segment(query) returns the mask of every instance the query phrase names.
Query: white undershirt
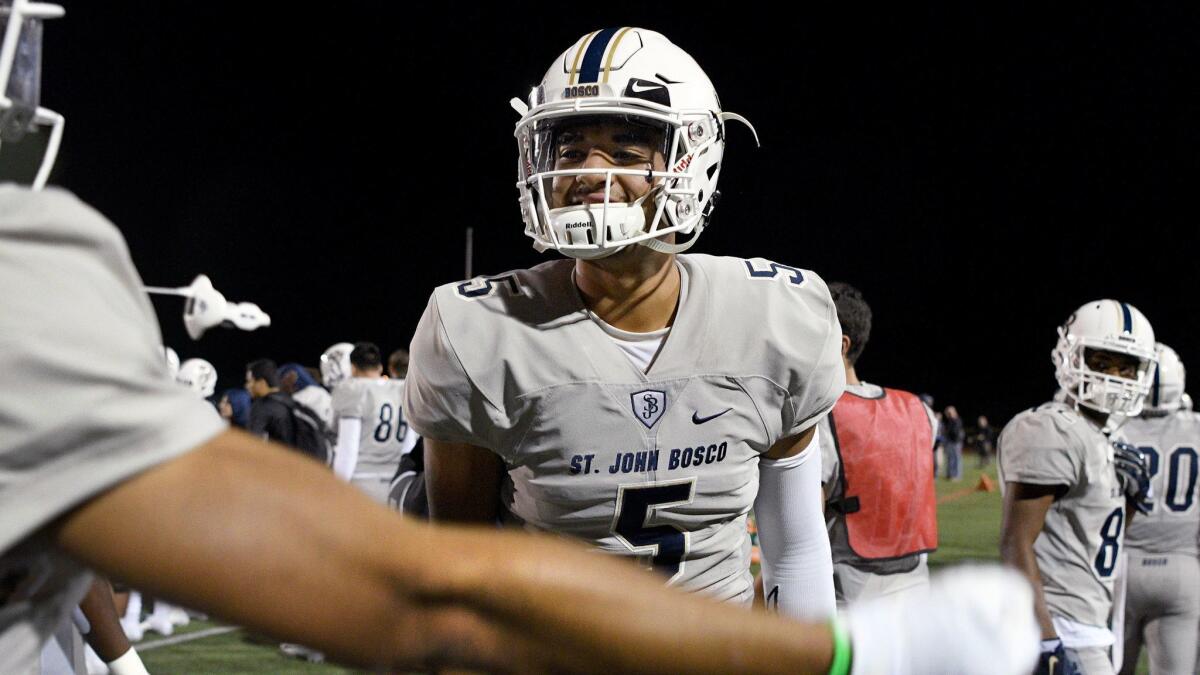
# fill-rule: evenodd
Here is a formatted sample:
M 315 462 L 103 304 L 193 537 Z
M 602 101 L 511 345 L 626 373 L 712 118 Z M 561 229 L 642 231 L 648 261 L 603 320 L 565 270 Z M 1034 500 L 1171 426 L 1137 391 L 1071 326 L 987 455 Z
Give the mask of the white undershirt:
M 642 372 L 646 372 L 661 349 L 670 328 L 666 327 L 649 333 L 637 333 L 625 331 L 612 326 L 589 311 L 590 316 L 609 337 Z
M 645 333 L 630 332 L 615 327 L 604 321 L 590 310 L 586 310 L 589 316 L 643 373 L 647 372 L 661 350 L 666 338 L 670 331 L 670 325 L 658 330 Z M 675 262 L 680 272 L 680 293 L 675 316 L 678 316 L 687 297 L 688 277 L 681 267 Z M 571 280 L 575 280 L 573 271 Z

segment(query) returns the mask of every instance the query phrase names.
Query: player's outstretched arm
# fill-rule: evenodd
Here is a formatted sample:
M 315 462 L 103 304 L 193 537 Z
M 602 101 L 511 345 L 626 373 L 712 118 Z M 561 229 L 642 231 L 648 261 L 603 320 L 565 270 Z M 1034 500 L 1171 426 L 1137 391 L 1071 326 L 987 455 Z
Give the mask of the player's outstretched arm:
M 491 523 L 496 521 L 500 504 L 500 489 L 505 468 L 503 460 L 489 449 L 468 444 L 447 442 L 425 437 L 425 478 L 431 519 L 446 522 L 471 523 Z
M 832 656 L 831 630 L 757 615 L 664 588 L 659 579 L 623 561 L 591 553 L 564 542 L 491 530 L 427 526 L 398 516 L 334 477 L 317 463 L 237 431 L 227 431 L 196 450 L 135 477 L 82 505 L 56 523 L 54 537 L 63 549 L 99 571 L 155 593 L 274 636 L 310 645 L 341 661 L 363 667 L 393 669 L 442 664 L 527 672 L 550 669 L 580 672 L 828 672 Z
M 1010 481 L 1006 485 L 1004 500 L 1000 551 L 1002 561 L 1024 573 L 1033 587 L 1035 613 L 1044 639 L 1052 639 L 1057 635 L 1047 608 L 1043 591 L 1043 584 L 1033 547 L 1035 541 L 1043 529 L 1045 517 L 1057 494 L 1065 491 L 1065 486 L 1051 485 L 1037 485 Z

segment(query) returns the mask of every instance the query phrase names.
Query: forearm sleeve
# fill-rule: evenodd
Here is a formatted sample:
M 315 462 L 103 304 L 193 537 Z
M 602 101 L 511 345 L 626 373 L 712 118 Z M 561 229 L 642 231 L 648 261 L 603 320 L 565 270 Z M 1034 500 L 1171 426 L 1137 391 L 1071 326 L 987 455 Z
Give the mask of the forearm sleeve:
M 359 451 L 361 424 L 361 419 L 341 416 L 338 423 L 338 433 L 337 442 L 334 450 L 333 471 L 340 478 L 345 481 L 350 481 L 356 467 Z
M 789 617 L 811 620 L 832 619 L 836 612 L 831 551 L 822 511 L 821 464 L 818 432 L 805 450 L 797 455 L 777 460 L 760 459 L 760 484 L 755 506 L 755 514 L 762 554 L 762 572 L 767 603 Z

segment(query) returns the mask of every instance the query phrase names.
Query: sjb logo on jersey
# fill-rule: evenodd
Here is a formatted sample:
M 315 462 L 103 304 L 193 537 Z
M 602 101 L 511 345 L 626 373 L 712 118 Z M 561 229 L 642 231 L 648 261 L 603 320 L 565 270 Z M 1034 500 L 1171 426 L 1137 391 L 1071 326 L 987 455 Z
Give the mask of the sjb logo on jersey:
M 632 409 L 636 417 L 648 428 L 652 428 L 664 413 L 666 406 L 666 392 L 655 390 L 644 390 L 631 394 Z

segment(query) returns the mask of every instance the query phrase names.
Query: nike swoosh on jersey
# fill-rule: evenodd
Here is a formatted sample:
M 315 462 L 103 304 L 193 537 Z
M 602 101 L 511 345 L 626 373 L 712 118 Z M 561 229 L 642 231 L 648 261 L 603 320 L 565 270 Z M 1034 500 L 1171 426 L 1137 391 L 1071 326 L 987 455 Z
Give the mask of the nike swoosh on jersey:
M 698 411 L 694 411 L 692 417 L 692 422 L 697 425 L 706 423 L 732 410 L 732 408 L 728 408 L 716 414 L 702 418 L 698 416 Z

